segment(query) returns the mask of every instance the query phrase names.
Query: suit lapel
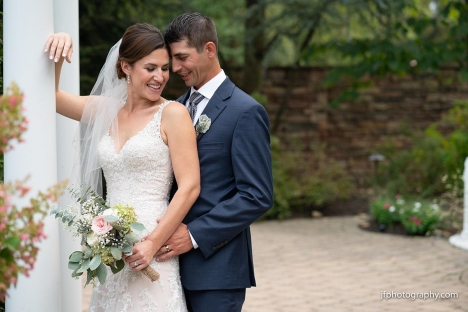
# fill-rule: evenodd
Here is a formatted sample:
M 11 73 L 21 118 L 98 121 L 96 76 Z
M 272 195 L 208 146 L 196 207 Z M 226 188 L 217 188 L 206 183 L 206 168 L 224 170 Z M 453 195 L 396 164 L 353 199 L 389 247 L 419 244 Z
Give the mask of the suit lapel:
M 207 105 L 203 111 L 201 115 L 207 115 L 211 120 L 211 128 L 214 123 L 223 110 L 225 109 L 227 105 L 224 101 L 230 98 L 233 92 L 235 85 L 231 82 L 229 78 L 227 77 L 220 86 L 209 101 Z M 197 137 L 197 142 L 203 137 L 204 133 L 200 133 Z

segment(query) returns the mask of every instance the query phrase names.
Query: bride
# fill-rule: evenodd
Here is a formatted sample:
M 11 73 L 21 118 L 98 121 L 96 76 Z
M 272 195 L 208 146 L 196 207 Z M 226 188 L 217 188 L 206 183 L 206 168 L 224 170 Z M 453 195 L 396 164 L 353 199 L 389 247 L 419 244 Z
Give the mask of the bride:
M 77 135 L 80 146 L 80 183 L 90 186 L 99 193 L 102 189 L 101 172 L 102 167 L 107 187 L 106 199 L 112 206 L 119 203 L 133 206 L 139 221 L 145 225 L 147 232 L 141 234 L 145 239 L 133 246 L 133 254 L 125 259 L 127 263 L 124 269 L 115 275 L 109 272 L 105 284 L 94 287 L 89 311 L 187 311 L 180 279 L 178 259 L 174 257 L 164 262 L 154 262 L 154 256 L 179 225 L 198 196 L 200 189 L 200 177 L 195 132 L 187 109 L 179 103 L 165 100 L 161 94 L 169 78 L 169 56 L 162 33 L 156 28 L 147 24 L 135 24 L 127 29 L 120 41 L 111 49 L 90 96 L 73 95 L 59 89 L 60 73 L 64 58 L 70 63 L 73 49 L 71 37 L 65 33 L 54 34 L 47 41 L 45 50 L 56 63 L 56 108 L 58 113 L 80 122 L 80 128 Z M 150 265 L 161 274 L 159 280 L 152 282 L 139 271 Z M 178 188 L 171 201 L 168 203 L 173 178 L 177 181 Z M 163 246 L 169 251 L 171 246 Z

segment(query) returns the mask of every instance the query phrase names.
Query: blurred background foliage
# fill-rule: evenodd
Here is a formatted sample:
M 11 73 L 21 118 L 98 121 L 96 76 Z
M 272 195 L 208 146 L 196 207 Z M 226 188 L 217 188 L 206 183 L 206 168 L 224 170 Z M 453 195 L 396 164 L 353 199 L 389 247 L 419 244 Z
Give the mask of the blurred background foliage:
M 330 68 L 322 84 L 332 86 L 346 80 L 351 86 L 330 105 L 337 105 L 342 101 L 357 97 L 359 89 L 371 86 L 372 78 L 390 75 L 404 76 L 429 74 L 439 71 L 443 65 L 458 68 L 459 76 L 452 79 L 463 81 L 468 78 L 468 0 L 234 0 L 228 1 L 196 0 L 109 0 L 105 1 L 79 0 L 81 94 L 89 93 L 111 46 L 119 40 L 127 27 L 137 22 L 151 23 L 162 30 L 176 16 L 184 12 L 198 11 L 211 17 L 216 23 L 220 45 L 219 56 L 223 68 L 229 76 L 234 70 L 243 69 L 242 88 L 267 106 L 266 97 L 261 93 L 266 69 L 274 67 L 289 67 L 293 73 L 287 82 L 288 88 L 278 111 L 271 121 L 272 145 L 275 185 L 275 206 L 266 217 L 283 218 L 309 207 L 319 207 L 349 196 L 354 193 L 352 181 L 341 166 L 324 156 L 324 147 L 314 147 L 312 156 L 302 155 L 300 146 L 286 149 L 276 135 L 283 115 L 288 110 L 288 95 L 297 80 L 294 74 L 300 67 L 317 66 Z M 408 146 L 402 149 L 389 140 L 378 148 L 389 160 L 381 166 L 375 187 L 386 192 L 410 193 L 425 197 L 443 196 L 452 186 L 460 189 L 460 178 L 464 157 L 468 156 L 467 102 L 458 102 L 445 120 L 428 128 L 424 134 L 417 134 L 407 128 Z M 165 97 L 176 98 L 178 94 L 170 94 L 171 84 L 179 80 L 173 78 L 165 91 Z

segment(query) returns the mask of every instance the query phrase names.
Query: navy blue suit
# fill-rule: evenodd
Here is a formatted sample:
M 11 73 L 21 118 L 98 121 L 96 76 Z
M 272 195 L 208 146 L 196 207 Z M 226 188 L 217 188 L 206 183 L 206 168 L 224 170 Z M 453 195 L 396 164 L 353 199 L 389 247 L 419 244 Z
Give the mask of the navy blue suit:
M 201 193 L 183 221 L 199 246 L 180 256 L 180 266 L 182 283 L 185 289 L 197 291 L 202 290 L 228 290 L 245 289 L 256 285 L 254 273 L 250 230 L 249 226 L 273 205 L 273 187 L 269 133 L 269 119 L 264 107 L 233 84 L 227 77 L 210 100 L 202 113 L 211 119 L 211 125 L 206 133 L 197 135 L 197 143 L 201 174 Z M 186 103 L 191 90 L 177 100 L 182 103 Z M 223 311 L 222 307 L 213 307 L 212 311 Z

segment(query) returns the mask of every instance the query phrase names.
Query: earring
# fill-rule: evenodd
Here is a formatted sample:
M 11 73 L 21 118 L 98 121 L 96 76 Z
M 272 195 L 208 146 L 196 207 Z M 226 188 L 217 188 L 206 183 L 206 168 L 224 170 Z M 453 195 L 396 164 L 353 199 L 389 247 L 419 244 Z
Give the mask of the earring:
M 130 84 L 130 75 L 127 75 L 127 83 Z

